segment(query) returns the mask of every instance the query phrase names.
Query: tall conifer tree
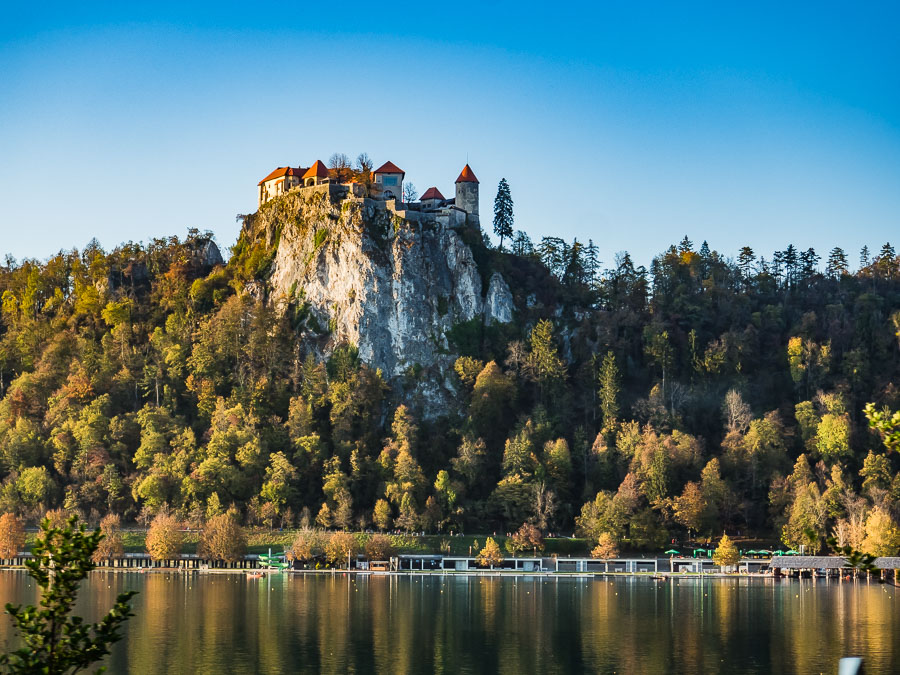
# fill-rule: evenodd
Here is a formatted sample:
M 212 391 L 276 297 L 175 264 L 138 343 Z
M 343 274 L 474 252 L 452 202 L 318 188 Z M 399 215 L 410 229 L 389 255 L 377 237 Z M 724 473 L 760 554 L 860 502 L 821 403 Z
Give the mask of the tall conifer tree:
M 502 250 L 504 238 L 512 238 L 513 234 L 513 204 L 508 183 L 505 178 L 502 178 L 499 184 L 497 193 L 494 204 L 494 218 L 493 222 L 494 234 L 500 238 L 500 249 Z

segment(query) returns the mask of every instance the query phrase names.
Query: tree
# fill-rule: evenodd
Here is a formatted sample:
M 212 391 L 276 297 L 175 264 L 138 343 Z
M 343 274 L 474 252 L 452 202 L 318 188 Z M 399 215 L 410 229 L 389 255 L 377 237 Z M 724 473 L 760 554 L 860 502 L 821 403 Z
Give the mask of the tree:
M 687 528 L 688 532 L 696 532 L 700 529 L 706 506 L 701 490 L 696 482 L 691 481 L 686 484 L 684 489 L 682 495 L 675 499 L 675 512 L 674 516 L 676 521 Z
M 94 554 L 93 559 L 95 563 L 115 558 L 121 558 L 124 554 L 124 546 L 121 531 L 121 518 L 116 514 L 109 514 L 100 521 L 100 530 L 103 535 Z
M 146 538 L 145 544 L 149 555 L 155 561 L 180 559 L 183 539 L 181 524 L 174 516 L 166 512 L 160 512 L 151 523 Z
M 237 521 L 237 513 L 231 509 L 229 512 L 216 516 L 208 521 L 201 536 L 198 551 L 201 558 L 231 562 L 239 561 L 246 552 L 247 540 L 244 530 Z
M 500 238 L 500 250 L 502 250 L 504 238 L 512 238 L 514 218 L 513 213 L 513 201 L 511 197 L 509 186 L 505 178 L 502 178 L 498 186 L 498 190 L 494 203 L 494 213 L 493 226 L 494 234 Z
M 313 560 L 324 553 L 323 538 L 321 533 L 310 528 L 303 528 L 296 535 L 288 552 L 289 557 L 292 559 L 308 562 Z
M 897 411 L 892 414 L 887 410 L 881 411 L 876 410 L 873 403 L 868 403 L 865 407 L 864 412 L 871 428 L 877 432 L 881 437 L 884 445 L 888 451 L 900 450 L 900 411 Z
M 82 618 L 71 614 L 81 582 L 95 566 L 92 558 L 103 536 L 99 529 L 87 534 L 84 523 L 76 528 L 77 518 L 72 516 L 64 529 L 52 528 L 47 520 L 43 521 L 40 533 L 32 549 L 33 558 L 24 562 L 29 574 L 41 589 L 39 607 L 6 604 L 6 612 L 11 615 L 17 631 L 25 643 L 22 648 L 0 657 L 0 664 L 13 673 L 45 673 L 49 675 L 72 673 L 87 668 L 109 654 L 110 646 L 122 638 L 121 627 L 132 615 L 129 601 L 137 593 L 133 591 L 119 594 L 111 611 L 98 623 L 85 623 Z
M 748 246 L 741 247 L 738 257 L 738 266 L 745 284 L 748 286 L 753 264 L 755 260 L 755 254 L 752 248 Z
M 867 553 L 876 557 L 895 556 L 900 546 L 900 531 L 889 513 L 883 507 L 876 507 L 868 516 L 865 527 L 866 536 L 861 548 Z
M 390 528 L 391 522 L 391 508 L 389 503 L 384 499 L 377 499 L 374 509 L 374 521 L 376 525 L 380 530 L 384 531 Z
M 329 537 L 325 545 L 325 553 L 327 561 L 333 564 L 342 564 L 357 552 L 357 544 L 356 539 L 352 533 L 341 531 L 332 533 Z
M 21 521 L 12 513 L 4 513 L 0 518 L 0 559 L 11 559 L 24 549 L 26 538 L 24 527 Z
M 504 558 L 499 546 L 492 537 L 488 537 L 483 548 L 478 553 L 476 557 L 476 561 L 479 566 L 484 567 L 490 566 L 492 570 L 494 566 L 502 564 Z
M 826 275 L 832 278 L 838 278 L 848 273 L 848 262 L 846 253 L 839 247 L 834 247 L 831 251 L 828 258 L 826 268 Z
M 591 550 L 591 557 L 597 559 L 609 559 L 618 557 L 619 553 L 618 543 L 614 535 L 609 532 L 602 532 L 598 539 L 598 544 Z
M 752 419 L 752 413 L 750 407 L 743 400 L 739 392 L 734 389 L 730 389 L 727 393 L 722 407 L 726 422 L 726 428 L 728 432 L 736 432 L 745 433 L 749 427 Z
M 740 555 L 738 549 L 730 538 L 724 533 L 713 555 L 713 560 L 715 564 L 721 567 L 726 567 L 736 565 L 740 560 Z
M 603 358 L 598 378 L 600 405 L 603 427 L 610 430 L 614 427 L 619 410 L 618 396 L 620 391 L 619 374 L 614 353 L 610 350 Z
M 412 182 L 405 182 L 403 186 L 403 201 L 407 203 L 414 202 L 418 199 L 418 193 L 416 188 Z
M 394 554 L 394 547 L 390 537 L 383 534 L 375 534 L 366 541 L 365 548 L 366 557 L 370 560 L 382 561 L 387 560 Z
M 549 320 L 540 319 L 531 331 L 530 340 L 531 351 L 526 364 L 528 375 L 539 384 L 542 402 L 546 393 L 564 381 L 566 373 L 565 363 L 560 357 L 554 339 L 554 332 L 553 325 Z
M 514 555 L 519 552 L 530 550 L 534 552 L 544 549 L 543 537 L 539 529 L 530 523 L 523 523 L 521 527 L 506 541 L 505 545 L 508 551 Z

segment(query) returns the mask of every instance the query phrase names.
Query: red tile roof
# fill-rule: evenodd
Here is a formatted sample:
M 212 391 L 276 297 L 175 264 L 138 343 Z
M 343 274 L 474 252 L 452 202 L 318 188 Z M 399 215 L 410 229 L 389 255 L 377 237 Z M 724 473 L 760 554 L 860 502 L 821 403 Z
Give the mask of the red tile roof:
M 302 176 L 304 180 L 311 177 L 328 178 L 330 175 L 329 171 L 325 164 L 318 159 Z
M 400 174 L 405 175 L 405 172 L 398 167 L 390 161 L 388 161 L 372 173 L 377 174 Z
M 285 176 L 300 176 L 307 170 L 301 167 L 294 168 L 290 167 L 280 167 L 271 172 L 271 173 L 258 183 L 258 185 L 262 185 L 266 182 Z
M 474 173 L 467 163 L 459 176 L 455 182 L 457 183 L 464 182 L 468 182 L 479 183 L 479 182 Z
M 421 196 L 420 200 L 428 200 L 433 199 L 442 200 L 446 199 L 444 197 L 436 187 L 431 187 Z

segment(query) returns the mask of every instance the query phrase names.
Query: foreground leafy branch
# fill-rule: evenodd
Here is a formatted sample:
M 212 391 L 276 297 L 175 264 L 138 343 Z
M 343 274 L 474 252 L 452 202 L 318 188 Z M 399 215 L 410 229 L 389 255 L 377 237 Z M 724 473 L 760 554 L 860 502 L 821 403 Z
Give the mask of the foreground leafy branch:
M 41 532 L 32 550 L 33 558 L 25 562 L 29 574 L 41 589 L 40 607 L 6 604 L 6 611 L 12 618 L 18 632 L 25 644 L 22 648 L 0 657 L 2 672 L 53 675 L 71 674 L 87 668 L 109 654 L 110 646 L 122 638 L 120 627 L 132 615 L 129 600 L 137 593 L 133 591 L 120 594 L 110 612 L 98 623 L 85 623 L 82 617 L 71 615 L 80 583 L 95 566 L 92 558 L 103 536 L 100 530 L 89 532 L 72 517 L 64 528 L 54 528 L 46 518 L 41 525 Z M 96 672 L 102 672 L 106 669 L 101 667 Z

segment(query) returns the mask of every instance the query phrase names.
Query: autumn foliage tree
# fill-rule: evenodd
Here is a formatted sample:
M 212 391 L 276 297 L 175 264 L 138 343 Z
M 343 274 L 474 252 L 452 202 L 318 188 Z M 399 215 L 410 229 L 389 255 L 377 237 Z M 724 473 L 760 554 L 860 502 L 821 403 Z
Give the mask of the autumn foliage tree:
M 519 552 L 526 551 L 530 551 L 535 552 L 544 548 L 544 544 L 543 537 L 539 529 L 530 523 L 524 523 L 512 536 L 508 538 L 505 545 L 508 551 L 514 555 Z
M 713 555 L 713 560 L 715 564 L 721 567 L 726 567 L 736 565 L 740 560 L 740 555 L 738 550 L 733 541 L 724 533 Z
M 12 513 L 4 513 L 0 518 L 0 559 L 11 559 L 24 549 L 26 537 L 24 527 L 21 521 Z
M 124 554 L 124 547 L 121 529 L 121 520 L 119 516 L 115 514 L 107 514 L 100 522 L 100 531 L 103 536 L 100 541 L 93 557 L 93 561 L 97 563 L 103 560 L 109 560 L 115 558 L 121 558 Z
M 152 521 L 146 537 L 146 547 L 151 559 L 156 561 L 180 559 L 183 542 L 183 536 L 181 524 L 175 516 L 165 512 L 160 512 Z
M 216 516 L 208 521 L 201 536 L 198 551 L 199 557 L 228 562 L 234 562 L 242 558 L 246 551 L 247 543 L 246 533 L 238 521 L 236 512 L 231 510 L 227 512 Z
M 328 562 L 339 565 L 344 563 L 357 552 L 358 548 L 355 536 L 349 532 L 340 531 L 330 534 L 325 545 L 325 555 Z
M 493 570 L 493 566 L 502 564 L 504 557 L 499 546 L 492 537 L 488 537 L 484 545 L 478 553 L 476 557 L 476 561 L 479 566 L 486 567 L 490 566 Z
M 609 559 L 618 557 L 619 553 L 619 548 L 615 536 L 608 532 L 604 532 L 600 534 L 597 545 L 591 550 L 591 557 L 597 559 Z
M 375 534 L 368 539 L 365 544 L 365 551 L 366 557 L 370 560 L 374 560 L 381 561 L 389 559 L 394 553 L 395 549 L 389 536 L 382 534 Z

